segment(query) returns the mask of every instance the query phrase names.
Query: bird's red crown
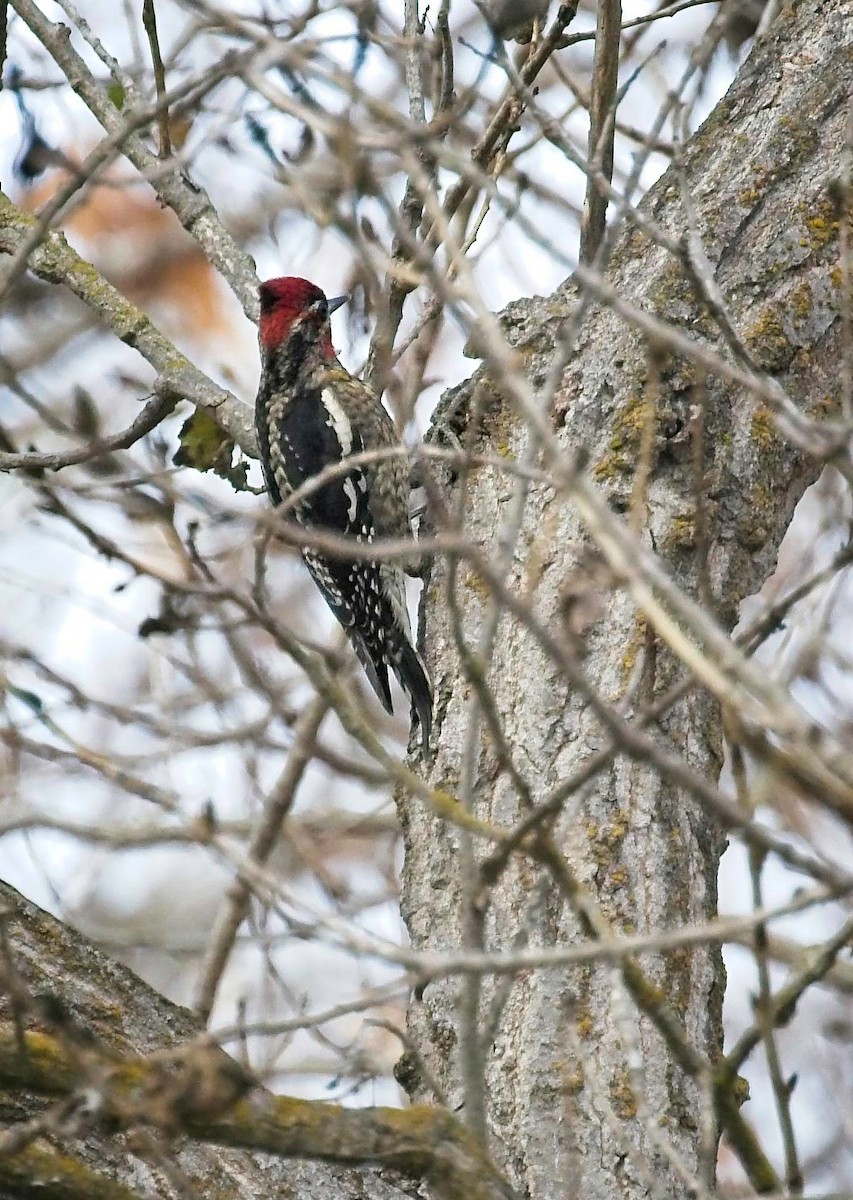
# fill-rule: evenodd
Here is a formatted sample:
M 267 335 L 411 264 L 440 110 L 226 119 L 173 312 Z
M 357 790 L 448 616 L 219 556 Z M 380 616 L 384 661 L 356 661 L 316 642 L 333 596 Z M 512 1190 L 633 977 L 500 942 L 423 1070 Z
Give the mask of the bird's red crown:
M 299 277 L 277 277 L 261 283 L 259 291 L 260 301 L 260 337 L 262 345 L 268 349 L 274 349 L 286 340 L 294 321 L 312 310 L 316 304 L 316 319 L 319 327 L 328 326 L 328 301 L 323 291 L 310 281 Z M 329 353 L 334 354 L 331 339 L 327 337 Z

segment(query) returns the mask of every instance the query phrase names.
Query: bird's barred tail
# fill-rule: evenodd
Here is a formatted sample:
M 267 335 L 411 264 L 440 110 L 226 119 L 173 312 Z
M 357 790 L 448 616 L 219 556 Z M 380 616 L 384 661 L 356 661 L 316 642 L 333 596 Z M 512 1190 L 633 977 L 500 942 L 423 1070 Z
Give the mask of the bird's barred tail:
M 423 751 L 426 757 L 429 752 L 433 703 L 432 688 L 423 661 L 408 640 L 404 639 L 401 643 L 392 663 L 392 667 L 400 684 L 410 697 L 413 711 L 420 726 Z
M 383 657 L 374 655 L 366 643 L 360 631 L 353 626 L 344 626 L 368 679 L 383 707 L 389 714 L 393 714 L 393 708 L 388 676 L 387 665 Z
M 373 690 L 387 712 L 392 714 L 393 710 L 388 677 L 389 664 L 401 686 L 410 698 L 413 713 L 421 729 L 421 739 L 424 755 L 428 754 L 431 733 L 433 700 L 431 684 L 422 660 L 417 652 L 404 636 L 393 650 L 388 649 L 374 653 L 358 629 L 348 626 L 347 632 Z

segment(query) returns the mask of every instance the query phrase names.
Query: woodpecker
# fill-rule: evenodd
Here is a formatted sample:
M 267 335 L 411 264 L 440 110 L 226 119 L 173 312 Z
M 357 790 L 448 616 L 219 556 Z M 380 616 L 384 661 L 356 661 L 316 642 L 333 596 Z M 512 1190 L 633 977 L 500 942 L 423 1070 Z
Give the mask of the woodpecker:
M 348 300 L 346 296 L 328 299 L 319 287 L 300 277 L 280 277 L 261 283 L 259 336 L 262 369 L 255 413 L 256 431 L 266 489 L 274 506 L 323 469 L 367 450 L 402 447 L 390 417 L 371 389 L 348 373 L 337 357 L 331 341 L 330 314 Z M 346 632 L 383 708 L 392 713 L 388 671 L 389 666 L 411 699 L 412 717 L 420 726 L 424 750 L 428 750 L 433 705 L 431 685 L 424 665 L 413 644 L 405 593 L 404 570 L 398 561 L 330 558 L 307 546 L 301 554 L 323 597 Z M 306 527 L 338 533 L 367 544 L 382 538 L 410 538 L 408 467 L 404 455 L 395 455 L 371 465 L 357 466 L 317 489 L 297 505 L 293 517 Z

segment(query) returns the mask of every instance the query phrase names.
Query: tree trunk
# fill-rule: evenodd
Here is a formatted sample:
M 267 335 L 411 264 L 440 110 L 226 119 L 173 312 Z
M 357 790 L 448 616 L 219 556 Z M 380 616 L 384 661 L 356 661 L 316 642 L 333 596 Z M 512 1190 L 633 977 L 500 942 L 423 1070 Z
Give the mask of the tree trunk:
M 804 415 L 817 416 L 835 409 L 841 350 L 837 218 L 831 190 L 840 173 L 847 107 L 853 88 L 853 18 L 845 0 L 806 0 L 781 12 L 769 33 L 756 45 L 724 99 L 685 148 L 684 168 L 704 247 L 737 331 L 759 366 L 779 381 Z M 624 1020 L 609 965 L 524 973 L 502 997 L 503 983 L 485 979 L 477 1013 L 484 1047 L 488 1129 L 495 1158 L 530 1200 L 575 1196 L 596 1200 L 646 1195 L 652 1177 L 661 1196 L 685 1196 L 685 1183 L 649 1137 L 650 1126 L 660 1128 L 688 1169 L 701 1177 L 700 1088 L 674 1062 L 647 1018 Z M 591 308 L 555 399 L 555 426 L 566 449 L 586 448 L 590 472 L 615 509 L 628 511 L 651 402 L 655 409 L 643 536 L 684 591 L 699 597 L 700 527 L 691 423 L 701 381 L 696 365 L 657 349 L 609 308 Z M 669 929 L 705 921 L 716 913 L 716 872 L 726 837 L 718 820 L 648 765 L 621 753 L 567 800 L 553 830 L 556 842 L 617 933 Z M 767 408 L 711 373 L 704 382 L 704 489 L 708 574 L 717 619 L 730 631 L 741 603 L 770 573 L 795 505 L 821 465 L 782 439 Z M 583 642 L 582 670 L 602 696 L 617 706 L 639 679 L 639 699 L 659 698 L 681 675 L 677 661 L 647 637 L 643 615 L 596 561 L 590 538 L 572 504 L 543 485 L 531 484 L 507 582 L 513 593 L 531 598 L 537 615 L 557 640 Z M 513 760 L 538 805 L 608 741 L 601 724 L 523 623 L 502 612 L 487 677 Z M 436 559 L 426 588 L 425 638 L 436 691 L 437 751 L 427 771 L 430 784 L 460 795 L 470 734 L 473 688 L 463 673 L 448 601 L 454 571 L 466 647 L 476 652 L 492 601 L 487 583 L 468 565 Z M 414 946 L 445 950 L 470 944 L 470 862 L 458 831 L 407 799 L 402 805 L 406 842 L 404 911 Z M 723 350 L 717 325 L 674 258 L 634 228 L 624 230 L 607 272 L 616 293 L 692 338 Z M 583 936 L 576 914 L 536 862 L 518 854 L 490 892 L 483 942 L 487 950 L 568 944 Z M 718 949 L 704 946 L 642 959 L 680 1020 L 690 1044 L 713 1061 L 721 1052 L 724 974 Z M 435 420 L 436 436 L 451 430 L 469 452 L 519 460 L 530 434 L 485 368 L 443 400 Z M 470 984 L 457 978 L 431 983 L 410 1007 L 410 1027 L 416 1046 L 453 1106 L 463 1103 L 459 1016 Z M 655 740 L 715 781 L 722 762 L 721 714 L 709 695 L 694 688 L 650 728 Z M 534 386 L 546 379 L 558 326 L 570 316 L 579 294 L 571 280 L 553 296 L 514 302 L 500 319 Z M 464 501 L 464 532 L 493 559 L 512 503 L 513 477 L 486 465 L 445 482 L 448 511 Z M 526 811 L 490 737 L 477 741 L 472 796 L 476 816 L 509 829 Z M 674 237 L 688 232 L 678 177 L 670 168 L 640 207 Z M 430 1097 L 425 1074 L 413 1067 L 405 1080 L 415 1095 Z M 646 1180 L 625 1147 L 639 1148 L 651 1174 Z M 635 1092 L 638 1054 L 646 1111 Z M 475 863 L 489 849 L 474 841 Z

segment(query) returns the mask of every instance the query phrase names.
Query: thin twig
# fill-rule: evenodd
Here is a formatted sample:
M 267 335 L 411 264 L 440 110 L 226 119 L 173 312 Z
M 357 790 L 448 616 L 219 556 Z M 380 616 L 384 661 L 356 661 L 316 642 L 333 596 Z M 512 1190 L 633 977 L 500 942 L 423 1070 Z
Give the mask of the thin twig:
M 616 103 L 619 63 L 621 14 L 621 0 L 599 0 L 597 8 L 597 21 L 591 97 L 588 154 L 591 170 L 588 176 L 582 221 L 579 253 L 581 261 L 589 263 L 594 259 L 603 236 L 607 209 L 607 199 L 597 186 L 598 175 L 608 182 L 612 179 L 616 114 Z
M 307 767 L 314 756 L 315 742 L 322 722 L 329 710 L 330 702 L 322 693 L 312 700 L 295 727 L 294 740 L 285 765 L 265 804 L 263 814 L 249 845 L 248 856 L 253 864 L 264 865 L 271 853 L 294 803 L 297 789 Z M 247 914 L 251 898 L 251 890 L 246 880 L 240 877 L 234 882 L 214 924 L 207 955 L 200 974 L 195 1010 L 202 1021 L 208 1022 L 220 982 L 227 965 L 239 928 Z
M 162 160 L 170 157 L 172 149 L 168 106 L 165 102 L 166 92 L 166 76 L 160 49 L 154 0 L 143 0 L 142 23 L 149 41 L 156 93 L 161 105 L 159 116 L 159 130 L 160 136 L 159 155 Z

